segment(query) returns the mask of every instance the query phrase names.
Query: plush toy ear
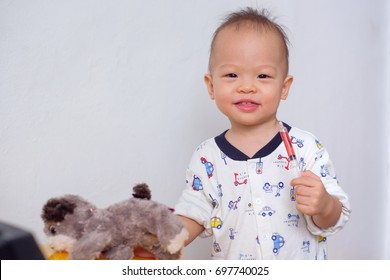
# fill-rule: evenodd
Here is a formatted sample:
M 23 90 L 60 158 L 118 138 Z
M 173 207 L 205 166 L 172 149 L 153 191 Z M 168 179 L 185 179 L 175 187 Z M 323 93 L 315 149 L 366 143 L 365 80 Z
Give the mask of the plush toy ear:
M 150 200 L 151 198 L 151 192 L 147 184 L 143 183 L 141 184 L 137 184 L 137 185 L 133 187 L 133 192 L 134 190 L 133 196 L 134 198 Z
M 64 198 L 54 198 L 52 199 L 51 199 L 44 205 L 41 216 L 44 221 L 60 222 L 64 220 L 65 216 L 68 214 L 73 214 L 74 210 L 77 206 L 73 203 Z

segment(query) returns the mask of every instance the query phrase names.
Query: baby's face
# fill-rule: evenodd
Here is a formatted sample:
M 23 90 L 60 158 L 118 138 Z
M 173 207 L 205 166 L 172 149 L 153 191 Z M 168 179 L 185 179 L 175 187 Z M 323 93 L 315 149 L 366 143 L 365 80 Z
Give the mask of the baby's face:
M 288 90 L 292 81 L 292 77 L 287 75 L 287 58 L 282 39 L 277 33 L 269 30 L 257 30 L 250 26 L 241 25 L 239 31 L 234 27 L 227 27 L 221 30 L 216 39 L 210 63 L 211 73 L 205 75 L 205 80 L 211 98 L 215 100 L 218 107 L 229 119 L 232 125 L 258 125 L 276 119 L 276 114 L 280 101 L 287 98 Z

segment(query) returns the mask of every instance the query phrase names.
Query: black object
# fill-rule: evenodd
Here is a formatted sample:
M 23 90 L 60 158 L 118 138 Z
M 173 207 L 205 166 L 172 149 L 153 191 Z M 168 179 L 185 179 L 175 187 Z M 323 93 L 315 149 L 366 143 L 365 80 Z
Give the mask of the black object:
M 0 260 L 42 260 L 44 259 L 43 255 L 38 246 L 32 234 L 22 229 L 0 222 Z

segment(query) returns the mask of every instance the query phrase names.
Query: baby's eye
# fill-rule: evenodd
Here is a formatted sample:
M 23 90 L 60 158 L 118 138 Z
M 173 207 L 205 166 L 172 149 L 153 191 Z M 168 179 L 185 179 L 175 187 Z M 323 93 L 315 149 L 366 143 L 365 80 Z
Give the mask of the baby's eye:
M 57 231 L 55 226 L 51 226 L 50 225 L 49 230 L 52 235 L 54 235 L 58 232 Z
M 226 75 L 226 77 L 231 78 L 237 78 L 237 75 L 234 73 L 230 73 Z
M 260 79 L 265 79 L 271 77 L 266 74 L 259 74 L 258 77 Z

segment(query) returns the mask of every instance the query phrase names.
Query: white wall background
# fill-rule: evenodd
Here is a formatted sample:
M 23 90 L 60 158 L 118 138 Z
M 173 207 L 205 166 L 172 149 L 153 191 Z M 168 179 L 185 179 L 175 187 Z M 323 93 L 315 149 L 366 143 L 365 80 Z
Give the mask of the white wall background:
M 330 259 L 390 259 L 389 170 L 390 157 L 389 144 L 389 89 L 390 41 L 389 6 L 386 1 L 352 0 L 291 1 L 159 0 L 110 1 L 78 0 L 0 0 L 0 220 L 31 230 L 38 240 L 43 242 L 40 209 L 48 198 L 68 193 L 80 194 L 101 207 L 129 197 L 134 184 L 145 180 L 151 187 L 154 199 L 172 206 L 178 198 L 184 183 L 185 169 L 193 151 L 200 142 L 221 133 L 229 125 L 208 98 L 202 79 L 206 70 L 210 38 L 223 15 L 239 7 L 251 6 L 268 8 L 287 27 L 291 42 L 291 73 L 296 78 L 289 97 L 280 107 L 280 118 L 291 124 L 312 132 L 322 140 L 332 156 L 342 185 L 349 194 L 353 208 L 352 218 L 344 230 L 330 239 Z M 185 255 L 188 259 L 209 257 L 209 240 L 199 240 L 187 248 Z

